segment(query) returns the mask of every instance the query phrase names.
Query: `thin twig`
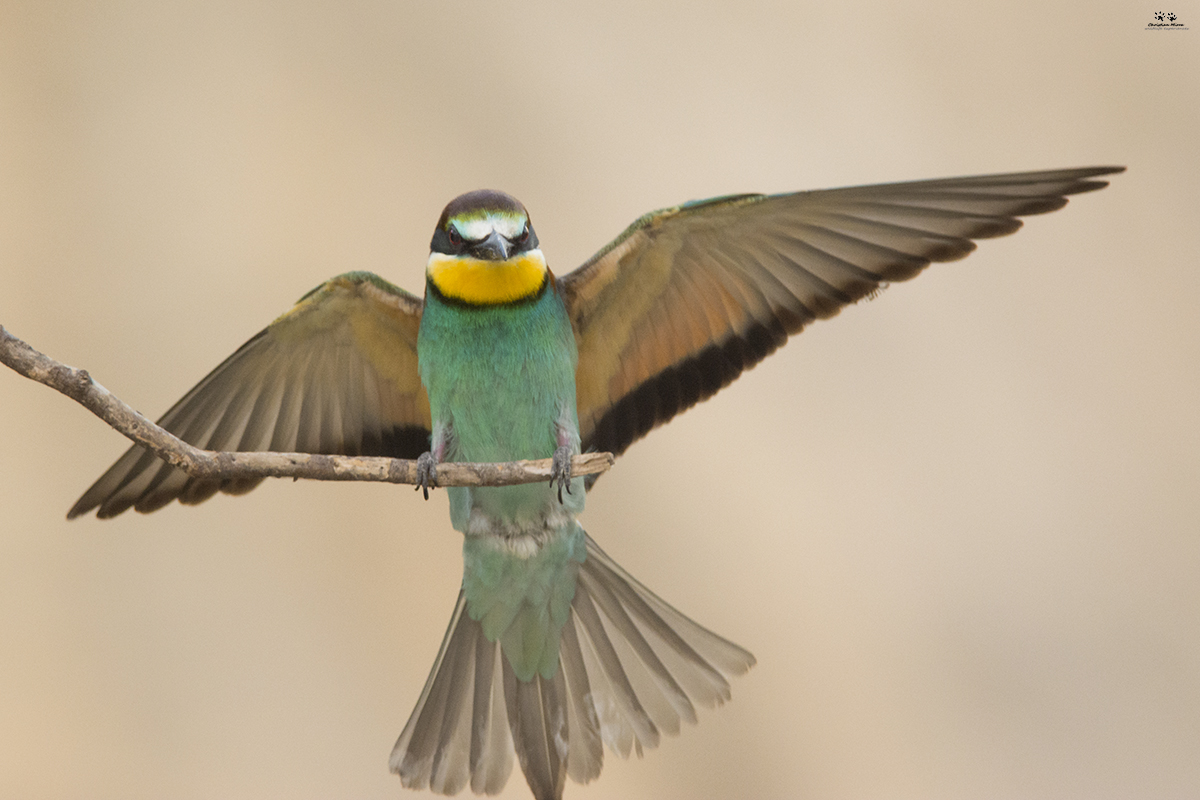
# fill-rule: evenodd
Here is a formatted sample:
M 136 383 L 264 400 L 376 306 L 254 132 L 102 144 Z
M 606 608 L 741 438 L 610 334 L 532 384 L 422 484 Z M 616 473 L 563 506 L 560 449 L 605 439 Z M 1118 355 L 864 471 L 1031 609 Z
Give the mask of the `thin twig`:
M 321 480 L 364 481 L 417 484 L 417 461 L 404 459 L 267 452 L 217 452 L 194 448 L 146 418 L 92 379 L 86 370 L 69 367 L 41 353 L 0 327 L 0 361 L 24 376 L 48 386 L 77 401 L 122 434 L 192 476 L 207 480 L 272 477 L 303 478 Z M 442 463 L 437 466 L 438 486 L 500 486 L 547 481 L 551 475 L 551 458 L 500 463 Z M 573 457 L 572 471 L 575 476 L 603 473 L 615 460 L 611 453 L 587 453 Z

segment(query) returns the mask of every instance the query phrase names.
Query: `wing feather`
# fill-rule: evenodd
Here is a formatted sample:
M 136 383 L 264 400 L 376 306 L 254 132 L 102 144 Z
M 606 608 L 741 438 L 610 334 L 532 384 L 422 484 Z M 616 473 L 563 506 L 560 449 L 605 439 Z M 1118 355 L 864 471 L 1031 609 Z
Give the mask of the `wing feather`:
M 211 450 L 263 450 L 415 458 L 427 449 L 430 424 L 429 406 L 416 369 L 416 340 L 422 301 L 371 274 L 359 272 L 336 277 L 304 296 L 296 306 L 246 343 L 162 416 L 158 424 L 191 444 Z M 189 504 L 201 502 L 219 491 L 240 495 L 260 483 L 258 479 L 219 482 L 196 480 L 137 446 L 126 452 L 72 507 L 69 518 L 97 509 L 99 518 L 112 517 L 132 507 L 141 512 L 153 511 L 176 499 Z
M 1122 167 L 1094 167 L 867 186 L 769 196 L 741 195 L 694 202 L 645 215 L 581 267 L 558 281 L 575 328 L 578 347 L 577 400 L 583 448 L 619 453 L 648 431 L 722 388 L 813 321 L 835 315 L 843 307 L 876 292 L 887 283 L 911 279 L 931 263 L 962 258 L 976 248 L 973 240 L 1010 234 L 1022 226 L 1019 217 L 1063 208 L 1069 195 L 1096 190 L 1108 185 L 1097 177 L 1123 171 Z

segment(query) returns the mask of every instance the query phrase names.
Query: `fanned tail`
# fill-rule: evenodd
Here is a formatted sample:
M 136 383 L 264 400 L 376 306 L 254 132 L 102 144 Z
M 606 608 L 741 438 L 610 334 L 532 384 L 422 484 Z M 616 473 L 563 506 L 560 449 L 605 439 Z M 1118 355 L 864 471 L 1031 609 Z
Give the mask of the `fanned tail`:
M 567 775 L 580 784 L 598 777 L 603 766 L 603 742 L 623 757 L 657 746 L 661 733 L 678 734 L 681 720 L 696 723 L 695 704 L 714 708 L 730 698 L 729 678 L 746 672 L 756 661 L 750 653 L 690 620 L 630 576 L 587 537 L 587 559 L 580 565 L 570 616 L 561 633 L 559 668 L 549 680 L 537 674 L 529 682 L 518 679 L 497 644 L 487 639 L 479 622 L 471 619 L 461 591 L 443 644 L 420 699 L 392 753 L 390 764 L 406 787 L 453 795 L 469 784 L 475 793 L 495 794 L 505 785 L 515 751 L 536 800 L 560 800 Z

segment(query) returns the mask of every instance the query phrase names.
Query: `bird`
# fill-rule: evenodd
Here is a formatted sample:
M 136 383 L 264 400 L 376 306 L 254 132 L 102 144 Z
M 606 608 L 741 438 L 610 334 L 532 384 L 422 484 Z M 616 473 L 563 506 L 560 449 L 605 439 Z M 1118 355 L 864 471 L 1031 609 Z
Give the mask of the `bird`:
M 622 757 L 642 752 L 696 719 L 696 707 L 716 707 L 730 698 L 730 681 L 756 663 L 750 652 L 693 621 L 636 580 L 603 551 L 577 521 L 595 477 L 572 476 L 571 456 L 590 451 L 624 452 L 634 441 L 726 386 L 811 323 L 919 273 L 931 263 L 961 259 L 976 247 L 974 240 L 1014 233 L 1024 217 L 1060 209 L 1069 196 L 1102 188 L 1122 167 L 1105 166 L 882 184 L 780 194 L 739 194 L 694 201 L 645 214 L 578 268 L 559 278 L 551 271 L 525 206 L 503 191 L 478 190 L 454 198 L 441 213 L 431 240 L 423 299 L 362 270 L 338 275 L 312 290 L 205 377 L 161 418 L 159 425 L 197 447 L 230 451 L 289 451 L 417 459 L 419 490 L 436 489 L 438 464 L 552 458 L 550 482 L 500 487 L 447 487 L 452 527 L 463 534 L 463 577 L 452 617 L 426 684 L 391 754 L 390 767 L 407 787 L 446 794 L 499 792 L 511 774 L 514 755 L 536 800 L 560 800 L 567 777 L 582 784 L 600 776 L 605 747 Z M 131 507 L 140 512 L 251 491 L 262 479 L 217 480 L 192 477 L 134 445 L 83 494 L 67 516 L 114 517 Z

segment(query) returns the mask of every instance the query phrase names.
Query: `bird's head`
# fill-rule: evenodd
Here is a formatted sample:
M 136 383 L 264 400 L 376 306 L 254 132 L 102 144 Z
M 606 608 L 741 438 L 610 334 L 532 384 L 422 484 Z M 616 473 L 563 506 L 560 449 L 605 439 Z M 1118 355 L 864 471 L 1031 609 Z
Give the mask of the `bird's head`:
M 433 236 L 427 270 L 428 285 L 445 299 L 473 305 L 496 305 L 518 302 L 537 296 L 545 286 L 549 272 L 526 210 L 520 202 L 506 193 L 490 190 L 479 190 L 456 197 L 444 209 Z

